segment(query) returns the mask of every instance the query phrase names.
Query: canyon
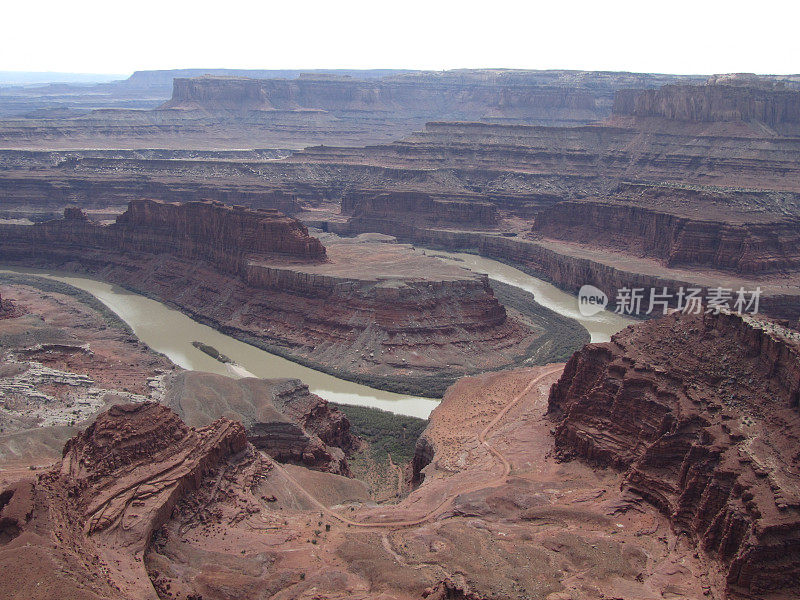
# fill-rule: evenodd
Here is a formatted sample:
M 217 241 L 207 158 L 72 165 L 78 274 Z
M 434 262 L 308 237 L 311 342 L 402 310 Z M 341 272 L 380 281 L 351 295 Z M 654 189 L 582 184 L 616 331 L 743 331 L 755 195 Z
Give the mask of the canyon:
M 705 86 L 667 85 L 657 90 L 620 90 L 616 92 L 613 110 L 613 115 L 628 115 L 638 117 L 662 117 L 669 120 L 693 122 L 758 122 L 784 133 L 796 133 L 800 120 L 800 105 L 797 95 L 777 82 L 761 81 L 754 77 L 731 77 L 726 79 L 716 80 Z
M 403 245 L 364 242 L 331 244 L 326 248 L 297 221 L 270 209 L 253 210 L 210 202 L 174 204 L 142 200 L 130 202 L 129 209 L 109 225 L 93 224 L 79 208 L 67 208 L 63 219 L 31 225 L 0 225 L 0 258 L 7 263 L 64 269 L 101 275 L 105 279 L 168 300 L 189 314 L 256 345 L 348 378 L 376 383 L 378 387 L 436 395 L 461 374 L 546 359 L 547 354 L 538 355 L 545 330 L 509 313 L 495 298 L 486 278 L 422 255 Z
M 303 598 L 625 600 L 788 600 L 800 591 L 800 501 L 798 497 L 797 411 L 800 400 L 800 80 L 795 76 L 716 75 L 709 77 L 573 71 L 198 71 L 138 72 L 129 79 L 85 88 L 0 89 L 0 260 L 4 265 L 83 274 L 162 301 L 234 338 L 341 378 L 399 392 L 442 398 L 415 443 L 404 427 L 386 434 L 380 413 L 353 420 L 294 376 L 260 379 L 235 362 L 213 365 L 232 377 L 182 369 L 143 344 L 104 304 L 68 286 L 28 274 L 0 273 L 0 561 L 11 575 L 0 582 L 1 596 L 158 599 Z M 469 270 L 469 257 L 443 251 L 466 251 L 499 260 L 573 293 L 590 283 L 614 300 L 624 289 L 760 290 L 759 315 L 704 307 L 636 322 L 598 344 L 571 318 L 551 314 L 519 289 Z
M 656 87 L 686 79 L 671 75 L 556 70 L 464 69 L 450 71 L 374 70 L 271 70 L 181 69 L 168 71 L 140 71 L 128 79 L 87 86 L 68 85 L 0 87 L 0 147 L 51 148 L 228 148 L 259 147 L 296 148 L 322 143 L 357 145 L 397 140 L 433 120 L 499 120 L 535 124 L 582 124 L 609 116 L 616 88 Z M 798 85 L 794 79 L 787 78 L 788 85 Z
M 204 427 L 223 417 L 235 418 L 244 426 L 249 442 L 281 462 L 299 464 L 322 471 L 346 475 L 350 474 L 345 456 L 358 448 L 359 442 L 350 432 L 350 426 L 346 417 L 316 395 L 309 393 L 308 386 L 297 380 L 260 379 L 252 378 L 236 379 L 195 371 L 182 371 L 168 378 L 163 404 L 173 410 L 190 427 Z
M 299 151 L 236 150 L 69 150 L 0 150 L 0 179 L 6 219 L 49 219 L 72 200 L 106 221 L 123 212 L 125 204 L 144 195 L 170 200 L 209 199 L 280 210 L 316 228 L 345 235 L 379 231 L 412 243 L 456 250 L 469 249 L 517 265 L 572 292 L 590 282 L 612 298 L 624 287 L 763 288 L 763 310 L 783 318 L 800 318 L 796 230 L 800 209 L 800 182 L 791 108 L 800 94 L 794 80 L 739 75 L 678 82 L 633 77 L 567 74 L 534 76 L 512 72 L 470 72 L 440 76 L 402 74 L 366 79 L 316 75 L 294 79 L 249 79 L 218 77 L 177 80 L 171 112 L 225 113 L 230 119 L 244 113 L 347 111 L 353 114 L 377 110 L 402 115 L 407 96 L 394 96 L 397 86 L 431 86 L 426 94 L 447 86 L 565 86 L 584 94 L 594 88 L 608 108 L 586 121 L 568 124 L 525 124 L 492 117 L 484 122 L 427 122 L 422 130 L 372 145 L 311 146 Z M 653 87 L 637 90 L 637 81 Z
M 171 408 L 191 427 L 203 428 L 222 416 L 241 422 L 249 441 L 285 462 L 301 464 L 317 470 L 346 474 L 350 471 L 345 457 L 358 449 L 360 442 L 351 432 L 346 416 L 295 379 L 237 379 L 196 371 L 184 371 L 143 344 L 115 314 L 91 296 L 65 284 L 35 276 L 1 274 L 0 287 L 4 305 L 0 333 L 0 470 L 47 464 L 61 456 L 61 448 L 68 439 L 92 423 L 98 414 L 119 403 L 157 401 Z
M 502 371 L 463 378 L 448 390 L 417 444 L 413 470 L 418 487 L 396 504 L 371 505 L 357 481 L 278 461 L 246 433 L 246 426 L 218 416 L 219 407 L 241 405 L 244 390 L 271 389 L 274 397 L 294 398 L 295 383 L 241 380 L 238 393 L 203 375 L 177 405 L 190 418 L 208 423 L 191 429 L 169 407 L 150 402 L 114 405 L 66 444 L 64 455 L 52 466 L 0 473 L 2 538 L 0 557 L 17 568 L 1 585 L 11 595 L 32 576 L 41 583 L 31 597 L 44 597 L 57 587 L 83 597 L 116 598 L 314 596 L 320 588 L 337 597 L 436 598 L 628 598 L 787 598 L 796 592 L 797 511 L 795 434 L 800 383 L 800 333 L 769 320 L 726 313 L 701 316 L 674 314 L 628 327 L 607 343 L 588 345 L 565 364 Z M 217 386 L 211 405 L 193 403 L 190 396 L 205 385 Z

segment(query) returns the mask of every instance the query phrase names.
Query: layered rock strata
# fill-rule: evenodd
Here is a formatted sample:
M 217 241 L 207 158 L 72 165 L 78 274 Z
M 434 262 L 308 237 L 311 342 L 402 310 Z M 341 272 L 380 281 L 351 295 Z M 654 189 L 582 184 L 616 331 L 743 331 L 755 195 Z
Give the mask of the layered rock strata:
M 395 120 L 399 115 L 426 117 L 439 114 L 458 119 L 479 119 L 491 116 L 507 119 L 529 120 L 536 119 L 580 119 L 591 120 L 600 114 L 593 96 L 584 90 L 527 83 L 503 78 L 501 74 L 488 72 L 484 77 L 465 77 L 460 81 L 455 79 L 433 78 L 423 81 L 414 76 L 364 80 L 347 77 L 316 76 L 312 75 L 291 80 L 220 77 L 176 78 L 171 99 L 160 108 L 167 109 L 218 111 L 281 111 L 322 110 L 338 115 L 356 112 L 367 113 L 390 113 Z
M 130 203 L 127 211 L 118 218 L 114 226 L 125 250 L 153 253 L 166 252 L 190 259 L 205 258 L 216 264 L 231 266 L 241 262 L 247 256 L 261 256 L 284 255 L 300 261 L 325 261 L 325 247 L 315 238 L 309 236 L 306 228 L 296 220 L 285 216 L 274 210 L 265 209 L 254 211 L 213 202 L 195 202 L 183 204 L 173 204 L 150 201 L 136 201 Z M 65 212 L 65 219 L 69 219 L 69 214 Z
M 42 171 L 17 171 L 0 173 L 0 218 L 18 216 L 40 218 L 59 214 L 66 205 L 75 205 L 87 210 L 122 211 L 129 202 L 143 198 L 155 198 L 168 202 L 185 202 L 211 200 L 231 205 L 241 205 L 256 209 L 275 209 L 290 215 L 300 211 L 301 207 L 294 193 L 268 185 L 245 181 L 195 180 L 153 177 L 149 175 L 109 176 L 92 177 L 53 168 Z M 142 164 L 136 169 L 140 172 L 148 171 L 147 164 Z
M 83 211 L 75 207 L 65 208 L 64 219 L 27 226 L 2 225 L 4 252 L 13 255 L 14 249 L 21 254 L 53 256 L 63 252 L 65 260 L 71 252 L 94 249 L 126 254 L 167 254 L 187 260 L 206 260 L 224 271 L 237 274 L 243 272 L 245 259 L 249 257 L 282 257 L 303 262 L 326 260 L 325 249 L 317 239 L 309 236 L 306 228 L 296 220 L 270 209 L 255 211 L 239 207 L 231 207 L 215 202 L 193 202 L 180 205 L 147 200 L 130 202 L 128 209 L 111 226 L 101 226 L 89 221 Z
M 624 471 L 623 487 L 638 494 L 669 516 L 675 529 L 690 535 L 704 550 L 724 563 L 728 586 L 754 594 L 799 584 L 800 578 L 800 497 L 797 453 L 800 392 L 800 335 L 771 321 L 725 313 L 691 316 L 676 314 L 629 328 L 613 337 L 610 343 L 589 345 L 571 357 L 562 376 L 549 393 L 549 414 L 555 421 L 556 448 L 566 457 L 573 456 Z
M 717 220 L 699 215 L 693 217 L 637 205 L 583 200 L 557 203 L 536 217 L 533 228 L 534 233 L 550 238 L 617 249 L 624 248 L 626 253 L 660 259 L 668 267 L 691 266 L 751 275 L 797 271 L 800 267 L 800 217 L 764 218 L 759 215 L 749 215 L 749 221 L 730 222 L 731 214 Z
M 321 143 L 360 145 L 395 140 L 420 128 L 426 120 L 486 120 L 541 124 L 585 124 L 609 115 L 615 88 L 646 87 L 688 79 L 680 76 L 580 71 L 461 70 L 441 72 L 363 71 L 252 71 L 187 69 L 170 71 L 137 73 L 128 80 L 107 83 L 94 87 L 57 86 L 6 88 L 0 92 L 0 116 L 7 118 L 0 125 L 0 146 L 20 148 L 172 148 L 187 149 L 265 147 L 298 148 Z
M 743 85 L 718 84 L 696 85 L 667 85 L 659 89 L 641 90 L 620 90 L 616 92 L 613 109 L 614 115 L 628 115 L 638 117 L 661 117 L 671 120 L 701 122 L 732 121 L 757 121 L 772 127 L 800 125 L 800 91 L 777 89 L 773 86 L 758 86 L 756 81 Z
M 362 192 L 346 194 L 342 199 L 341 212 L 362 219 L 395 219 L 410 224 L 420 224 L 430 226 L 457 226 L 480 229 L 497 227 L 499 220 L 499 215 L 496 205 L 473 198 L 468 199 L 448 198 L 435 198 L 428 194 L 416 192 Z
M 245 432 L 241 424 L 221 419 L 202 429 L 190 429 L 168 409 L 153 402 L 131 405 L 116 405 L 101 415 L 88 429 L 68 442 L 60 466 L 31 480 L 23 480 L 0 493 L 0 519 L 4 534 L 10 538 L 3 549 L 4 565 L 10 570 L 1 585 L 8 590 L 20 589 L 21 581 L 39 581 L 44 574 L 45 590 L 33 590 L 30 597 L 44 597 L 60 585 L 62 593 L 88 598 L 113 597 L 158 598 L 142 561 L 155 531 L 169 519 L 179 500 L 188 492 L 215 485 L 210 476 L 221 479 L 224 474 L 249 470 L 251 479 L 259 471 L 261 460 L 247 443 Z M 76 581 L 83 591 L 75 590 Z M 22 546 L 14 542 L 19 536 Z
M 249 442 L 280 461 L 301 464 L 307 467 L 344 475 L 350 474 L 344 454 L 358 448 L 358 441 L 350 432 L 350 425 L 345 415 L 321 398 L 309 392 L 308 386 L 297 380 L 248 378 L 237 380 L 213 374 L 197 372 L 181 372 L 171 377 L 167 383 L 164 404 L 172 409 L 190 427 L 205 427 L 218 418 L 227 417 L 241 422 L 245 428 Z
M 397 377 L 410 382 L 419 393 L 440 393 L 457 374 L 487 368 L 496 368 L 526 360 L 529 346 L 542 332 L 508 317 L 502 305 L 495 299 L 486 278 L 414 253 L 410 248 L 401 246 L 340 244 L 327 251 L 300 223 L 273 211 L 253 211 L 210 203 L 175 205 L 144 201 L 134 202 L 113 225 L 103 226 L 87 221 L 80 212 L 68 211 L 66 219 L 34 225 L 0 225 L 0 258 L 7 262 L 85 270 L 160 298 L 167 299 L 198 318 L 255 343 L 351 378 L 358 375 L 381 378 L 376 385 L 400 385 L 389 380 Z
M 350 165 L 385 169 L 384 176 L 394 184 L 402 176 L 406 188 L 427 191 L 419 185 L 449 184 L 450 191 L 546 192 L 566 194 L 571 197 L 625 181 L 666 182 L 739 188 L 800 191 L 796 160 L 798 145 L 796 138 L 777 136 L 772 132 L 744 125 L 721 131 L 707 131 L 687 126 L 682 122 L 664 123 L 662 127 L 632 119 L 578 127 L 548 127 L 486 123 L 428 122 L 422 131 L 395 142 L 362 148 L 318 146 L 296 153 L 283 161 L 291 163 Z
M 797 282 L 796 270 L 787 275 L 781 272 L 756 272 L 742 276 L 716 271 L 716 264 L 707 274 L 693 268 L 668 267 L 663 261 L 647 258 L 632 258 L 633 254 L 621 254 L 618 249 L 544 239 L 526 239 L 522 237 L 508 237 L 497 233 L 427 228 L 404 224 L 390 219 L 368 219 L 352 217 L 344 224 L 331 222 L 328 227 L 343 234 L 378 232 L 396 236 L 400 239 L 431 248 L 474 251 L 484 256 L 512 264 L 533 275 L 544 279 L 567 291 L 577 294 L 583 285 L 590 284 L 602 289 L 613 303 L 620 290 L 638 288 L 645 290 L 667 288 L 673 295 L 681 288 L 698 288 L 704 296 L 710 289 L 721 286 L 732 289 L 761 290 L 759 310 L 778 317 L 796 320 L 800 317 L 800 286 Z M 771 268 L 795 255 L 795 248 L 784 246 L 786 255 L 765 259 L 764 266 Z M 711 256 L 718 244 L 705 240 Z M 760 254 L 754 250 L 748 254 L 757 258 Z M 607 234 L 603 233 L 597 236 L 602 241 Z M 636 239 L 627 239 L 626 246 L 630 242 L 636 243 Z M 774 247 L 774 242 L 769 242 L 766 247 Z

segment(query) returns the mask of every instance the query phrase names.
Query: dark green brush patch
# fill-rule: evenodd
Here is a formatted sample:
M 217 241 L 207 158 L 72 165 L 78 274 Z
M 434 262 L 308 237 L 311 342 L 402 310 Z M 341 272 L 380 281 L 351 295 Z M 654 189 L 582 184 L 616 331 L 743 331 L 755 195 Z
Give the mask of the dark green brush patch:
M 511 285 L 492 280 L 490 284 L 498 300 L 505 306 L 515 310 L 545 331 L 527 350 L 530 365 L 541 365 L 553 362 L 564 362 L 575 352 L 590 342 L 590 334 L 582 325 L 575 320 L 557 313 L 537 303 L 533 294 Z
M 371 455 L 376 461 L 383 462 L 388 461 L 388 455 L 392 456 L 392 461 L 396 464 L 401 464 L 412 460 L 416 441 L 428 424 L 427 420 L 409 416 L 399 415 L 379 409 L 367 407 L 333 404 L 346 415 L 351 425 L 351 431 L 360 438 L 368 442 Z
M 423 419 L 394 414 L 383 410 L 365 407 L 336 404 L 335 406 L 345 413 L 351 424 L 351 431 L 365 442 L 363 446 L 356 452 L 347 457 L 352 475 L 367 485 L 373 500 L 380 502 L 394 502 L 405 496 L 411 489 L 408 479 L 416 442 L 428 423 Z

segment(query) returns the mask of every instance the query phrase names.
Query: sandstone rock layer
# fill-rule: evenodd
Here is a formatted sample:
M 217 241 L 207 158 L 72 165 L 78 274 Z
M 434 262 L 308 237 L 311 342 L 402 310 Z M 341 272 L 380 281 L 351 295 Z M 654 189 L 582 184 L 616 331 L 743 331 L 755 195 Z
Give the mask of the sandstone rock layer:
M 120 597 L 158 599 L 142 560 L 153 533 L 169 519 L 178 501 L 187 493 L 213 484 L 208 477 L 213 473 L 254 468 L 261 461 L 248 447 L 244 429 L 237 423 L 222 419 L 200 430 L 190 429 L 169 409 L 153 403 L 117 405 L 101 415 L 88 429 L 68 442 L 61 465 L 33 480 L 21 480 L 2 493 L 0 521 L 8 538 L 3 549 L 5 566 L 14 568 L 13 576 L 5 577 L 2 584 L 11 593 L 26 579 L 43 581 L 43 588 L 30 591 L 30 598 L 48 597 L 59 586 L 76 597 L 91 598 Z M 76 582 L 84 589 L 80 593 L 71 591 Z M 36 573 L 46 564 L 46 571 Z
M 225 417 L 241 422 L 246 429 L 248 441 L 281 462 L 292 462 L 312 468 L 344 475 L 350 474 L 344 454 L 358 448 L 358 439 L 351 435 L 349 422 L 344 414 L 321 398 L 309 392 L 308 387 L 298 380 L 245 378 L 238 380 L 202 372 L 180 372 L 169 379 L 163 404 L 174 410 L 179 417 L 190 426 L 197 427 L 207 426 L 216 419 Z
M 424 256 L 405 246 L 339 244 L 328 251 L 298 221 L 271 210 L 256 211 L 209 202 L 193 202 L 181 205 L 145 200 L 132 202 L 128 210 L 109 226 L 89 222 L 83 213 L 69 208 L 64 219 L 33 225 L 0 225 L 0 259 L 18 264 L 83 270 L 173 303 L 197 318 L 284 355 L 296 357 L 343 376 L 377 378 L 364 381 L 419 393 L 438 394 L 460 374 L 515 364 L 527 360 L 527 351 L 542 331 L 511 318 L 493 294 L 487 278 Z
M 667 514 L 676 530 L 691 535 L 698 545 L 724 565 L 728 587 L 757 594 L 771 589 L 794 588 L 800 583 L 800 496 L 797 446 L 800 427 L 800 335 L 772 322 L 726 313 L 691 316 L 676 314 L 625 329 L 608 343 L 589 345 L 570 359 L 559 382 L 551 388 L 548 411 L 556 423 L 556 446 L 563 456 L 575 456 L 624 471 L 623 487 L 635 492 Z

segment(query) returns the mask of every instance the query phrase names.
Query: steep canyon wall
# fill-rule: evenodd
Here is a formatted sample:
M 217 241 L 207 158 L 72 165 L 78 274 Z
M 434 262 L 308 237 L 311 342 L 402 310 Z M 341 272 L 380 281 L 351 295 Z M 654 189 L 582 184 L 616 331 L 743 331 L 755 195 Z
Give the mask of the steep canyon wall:
M 800 433 L 800 334 L 763 320 L 723 313 L 698 316 L 674 315 L 625 329 L 606 344 L 591 344 L 571 357 L 559 382 L 550 390 L 549 413 L 556 422 L 556 444 L 563 457 L 575 456 L 624 471 L 624 486 L 668 514 L 675 528 L 690 535 L 704 550 L 724 563 L 729 587 L 755 593 L 797 584 L 800 577 L 800 496 L 798 492 L 797 440 Z

